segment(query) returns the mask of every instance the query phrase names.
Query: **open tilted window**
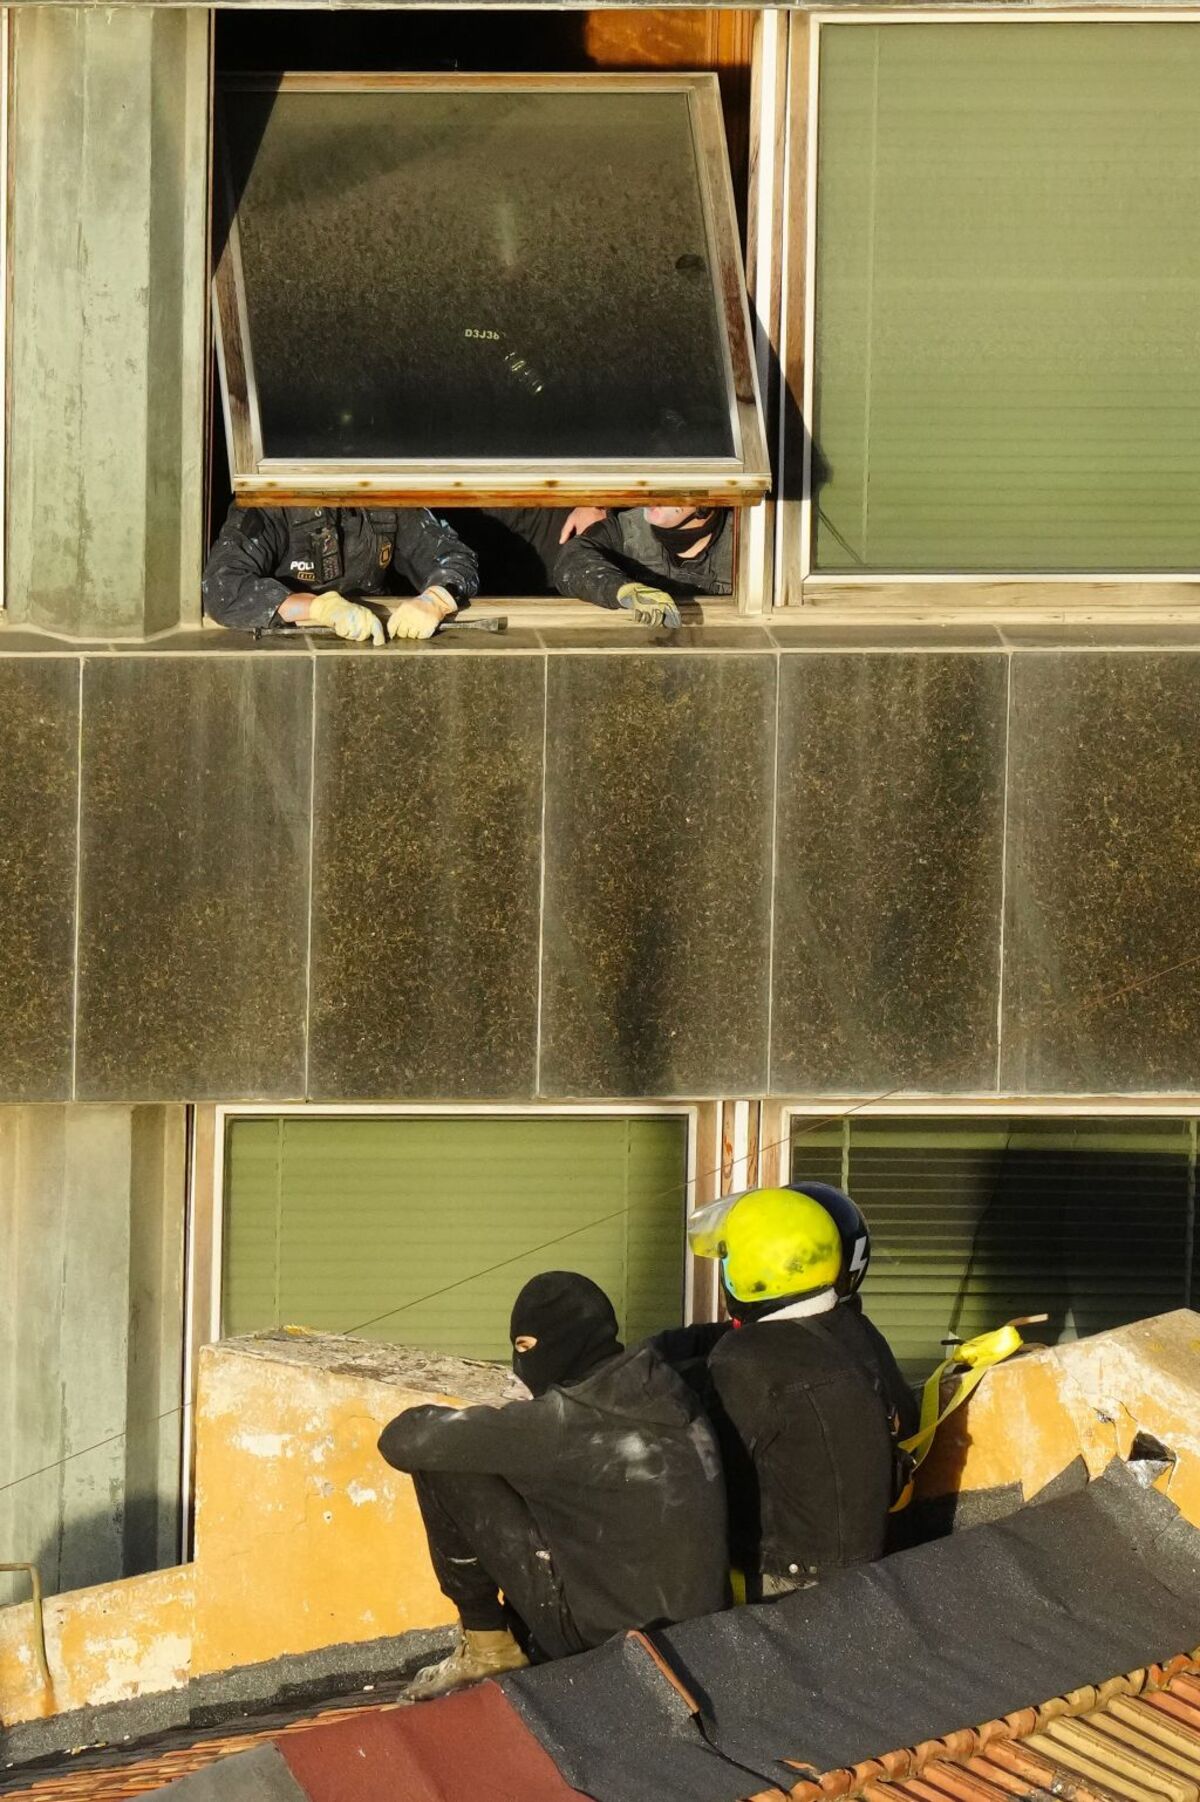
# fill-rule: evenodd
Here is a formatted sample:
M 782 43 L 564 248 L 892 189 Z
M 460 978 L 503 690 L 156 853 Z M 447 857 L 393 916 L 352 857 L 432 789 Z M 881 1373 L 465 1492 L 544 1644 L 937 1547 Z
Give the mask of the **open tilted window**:
M 616 507 L 651 499 L 742 505 L 763 496 L 769 477 L 717 82 L 713 75 L 368 77 L 325 74 L 224 80 L 218 118 L 217 338 L 234 495 L 245 504 L 592 502 Z

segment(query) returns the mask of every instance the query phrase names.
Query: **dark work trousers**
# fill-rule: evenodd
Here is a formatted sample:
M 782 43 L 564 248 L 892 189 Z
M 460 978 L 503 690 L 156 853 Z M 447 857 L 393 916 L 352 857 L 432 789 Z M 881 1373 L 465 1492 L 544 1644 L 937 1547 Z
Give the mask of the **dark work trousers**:
M 503 1478 L 490 1475 L 417 1471 L 411 1476 L 428 1538 L 431 1561 L 442 1592 L 455 1605 L 465 1629 L 485 1632 L 508 1627 L 514 1613 L 533 1639 L 535 1651 L 552 1660 L 587 1649 L 569 1614 L 551 1558 L 526 1502 Z

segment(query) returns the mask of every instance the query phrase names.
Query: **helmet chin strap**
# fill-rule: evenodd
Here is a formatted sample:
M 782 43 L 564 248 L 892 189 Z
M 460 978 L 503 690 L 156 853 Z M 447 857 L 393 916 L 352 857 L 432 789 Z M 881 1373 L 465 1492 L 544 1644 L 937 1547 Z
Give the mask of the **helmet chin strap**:
M 727 1259 L 722 1258 L 720 1266 L 723 1291 L 730 1316 L 738 1326 L 759 1321 L 795 1319 L 817 1316 L 833 1310 L 839 1301 L 836 1289 L 832 1284 L 817 1290 L 754 1301 L 745 1301 L 737 1297 L 729 1287 L 727 1275 Z

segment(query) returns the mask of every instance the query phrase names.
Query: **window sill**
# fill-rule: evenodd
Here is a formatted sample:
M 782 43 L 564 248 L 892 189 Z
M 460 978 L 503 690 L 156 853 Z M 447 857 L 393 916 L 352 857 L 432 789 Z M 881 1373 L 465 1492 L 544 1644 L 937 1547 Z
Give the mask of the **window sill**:
M 902 614 L 911 619 L 973 619 L 1002 620 L 1152 617 L 1169 621 L 1200 616 L 1200 577 L 1160 579 L 1116 576 L 1003 579 L 930 576 L 877 577 L 810 575 L 801 583 L 801 600 L 783 609 L 790 618 L 800 611 L 836 609 L 847 617 Z
M 378 648 L 345 643 L 320 630 L 267 631 L 260 636 L 223 628 L 208 620 L 137 641 L 72 638 L 0 621 L 0 656 L 260 655 L 292 657 L 614 653 L 663 652 L 746 653 L 1061 650 L 1200 651 L 1200 599 L 1190 607 L 1077 606 L 1069 608 L 1010 608 L 983 615 L 979 607 L 798 606 L 757 617 L 739 614 L 732 599 L 722 596 L 685 608 L 683 627 L 675 633 L 636 626 L 623 611 L 599 609 L 579 602 L 526 599 L 476 601 L 467 617 L 508 620 L 504 631 L 449 629 L 430 641 L 404 641 Z

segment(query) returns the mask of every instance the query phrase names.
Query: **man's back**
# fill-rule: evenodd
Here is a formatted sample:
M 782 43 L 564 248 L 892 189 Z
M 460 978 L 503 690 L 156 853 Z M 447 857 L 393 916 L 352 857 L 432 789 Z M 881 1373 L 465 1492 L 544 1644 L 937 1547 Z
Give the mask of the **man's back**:
M 800 1583 L 882 1555 L 894 1480 L 894 1444 L 886 1386 L 867 1323 L 854 1307 L 841 1306 L 807 1318 L 759 1319 L 723 1335 L 709 1357 L 710 1409 L 727 1469 L 732 1555 L 745 1569 Z
M 571 1614 L 586 1642 L 595 1645 L 615 1631 L 708 1613 L 724 1605 L 727 1579 L 725 1490 L 715 1438 L 694 1396 L 658 1354 L 646 1344 L 608 1359 L 583 1380 L 552 1388 L 533 1401 L 492 1408 L 410 1410 L 386 1428 L 380 1450 L 401 1469 L 479 1472 L 501 1476 L 524 1498 L 551 1555 Z

